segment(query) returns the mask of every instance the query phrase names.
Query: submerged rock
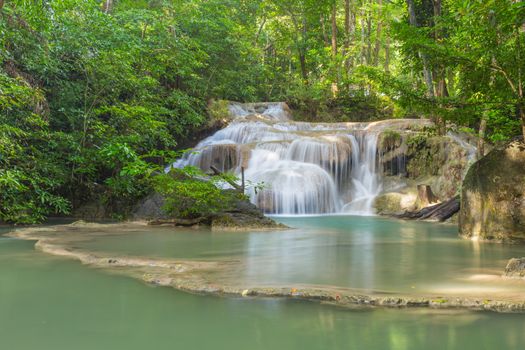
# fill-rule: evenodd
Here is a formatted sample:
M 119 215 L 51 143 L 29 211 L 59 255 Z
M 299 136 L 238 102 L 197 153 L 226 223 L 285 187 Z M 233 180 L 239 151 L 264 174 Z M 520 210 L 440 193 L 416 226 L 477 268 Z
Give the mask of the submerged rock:
M 510 278 L 525 278 L 525 257 L 523 258 L 514 258 L 510 259 L 506 266 L 504 276 Z
M 462 188 L 460 218 L 460 234 L 467 238 L 504 241 L 525 241 L 525 142 L 516 140 L 499 149 L 495 149 L 486 156 L 471 166 L 464 180 Z

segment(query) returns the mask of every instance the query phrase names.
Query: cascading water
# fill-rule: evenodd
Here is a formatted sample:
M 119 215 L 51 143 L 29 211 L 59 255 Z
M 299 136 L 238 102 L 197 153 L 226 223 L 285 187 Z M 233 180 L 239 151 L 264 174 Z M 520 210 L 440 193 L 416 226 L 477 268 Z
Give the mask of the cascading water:
M 352 154 L 352 164 L 354 164 L 351 175 L 353 190 L 352 201 L 346 204 L 343 208 L 343 212 L 359 215 L 369 215 L 375 213 L 372 206 L 375 197 L 381 193 L 382 187 L 381 179 L 376 170 L 377 164 L 377 151 L 378 133 L 361 133 L 356 136 L 351 135 L 349 137 L 352 143 L 352 147 L 355 151 Z
M 281 103 L 268 103 L 264 104 L 232 104 L 229 111 L 235 119 L 230 125 L 204 140 L 190 153 L 172 165 L 179 168 L 188 165 L 197 166 L 207 172 L 212 165 L 223 171 L 230 171 L 239 174 L 243 166 L 245 169 L 245 176 L 248 183 L 262 185 L 262 189 L 248 186 L 247 190 L 252 202 L 260 207 L 264 212 L 274 214 L 302 214 L 347 213 L 361 215 L 370 215 L 374 213 L 373 206 L 374 199 L 382 190 L 382 184 L 378 161 L 378 138 L 381 131 L 387 128 L 403 128 L 407 125 L 424 125 L 429 123 L 423 120 L 399 120 L 369 123 L 315 123 L 291 122 L 285 105 Z

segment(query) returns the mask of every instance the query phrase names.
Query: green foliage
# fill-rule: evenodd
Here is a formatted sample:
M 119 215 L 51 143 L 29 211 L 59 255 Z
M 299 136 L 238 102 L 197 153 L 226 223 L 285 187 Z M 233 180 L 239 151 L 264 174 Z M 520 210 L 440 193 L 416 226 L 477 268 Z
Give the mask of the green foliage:
M 211 100 L 208 104 L 208 114 L 210 119 L 209 121 L 209 125 L 213 125 L 217 123 L 220 124 L 230 119 L 229 102 L 225 100 Z
M 206 175 L 199 169 L 192 167 L 187 167 L 183 169 L 171 169 L 170 173 L 155 176 L 153 180 L 155 191 L 161 194 L 167 199 L 163 209 L 171 216 L 179 218 L 186 218 L 191 219 L 215 214 L 231 205 L 235 195 L 220 189 L 217 185 L 223 179 L 220 177 L 212 177 L 211 179 L 205 180 Z
M 228 114 L 225 100 L 248 102 L 260 100 L 285 100 L 296 110 L 298 119 L 313 121 L 350 121 L 405 117 L 428 117 L 442 124 L 446 122 L 477 130 L 482 119 L 487 120 L 487 140 L 497 142 L 517 135 L 525 121 L 524 77 L 525 73 L 525 7 L 522 2 L 509 0 L 463 1 L 443 0 L 440 13 L 435 13 L 431 1 L 414 0 L 417 25 L 410 25 L 406 1 L 250 0 L 118 0 L 105 12 L 100 1 L 90 0 L 31 1 L 13 0 L 1 2 L 0 15 L 0 221 L 27 223 L 42 221 L 46 216 L 66 214 L 88 200 L 101 198 L 111 207 L 128 206 L 153 188 L 152 180 L 172 158 L 171 152 L 201 127 L 208 127 Z M 215 189 L 186 178 L 188 188 L 215 199 Z M 200 208 L 203 199 L 189 198 L 187 202 Z M 182 181 L 169 190 L 185 193 Z M 424 72 L 431 73 L 432 96 Z M 191 209 L 180 209 L 183 214 L 191 216 Z M 346 18 L 345 4 L 349 5 L 350 18 Z
M 241 100 L 257 99 L 256 82 L 247 77 L 260 74 L 253 46 L 241 18 L 252 10 L 239 8 L 240 0 L 228 4 L 223 1 L 168 1 L 118 1 L 110 14 L 102 11 L 98 1 L 72 1 L 32 2 L 15 0 L 3 3 L 0 15 L 0 221 L 30 223 L 42 221 L 48 215 L 65 214 L 90 199 L 103 200 L 110 208 L 127 207 L 152 189 L 152 177 L 175 157 L 170 152 L 184 139 L 206 122 L 206 101 L 215 96 Z M 196 189 L 196 183 L 189 182 L 188 187 Z
M 380 135 L 379 144 L 380 148 L 384 150 L 387 149 L 392 149 L 401 146 L 403 139 L 400 133 L 394 130 L 384 130 Z

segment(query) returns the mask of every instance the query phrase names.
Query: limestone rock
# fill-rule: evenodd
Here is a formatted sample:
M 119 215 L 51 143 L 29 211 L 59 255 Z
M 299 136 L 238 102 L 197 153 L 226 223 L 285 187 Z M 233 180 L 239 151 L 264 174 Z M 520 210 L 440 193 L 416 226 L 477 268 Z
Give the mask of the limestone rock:
M 173 218 L 166 214 L 163 208 L 165 200 L 160 194 L 155 193 L 150 195 L 138 204 L 135 209 L 132 216 L 133 220 L 145 220 L 152 224 L 171 224 L 185 226 L 190 226 L 196 224 L 209 224 L 214 230 L 227 229 L 231 230 L 258 229 L 276 229 L 285 228 L 285 226 L 277 223 L 273 220 L 265 216 L 262 211 L 246 199 L 236 199 L 223 211 L 212 216 L 199 218 L 195 221 L 178 218 Z
M 232 229 L 257 229 L 286 228 L 286 226 L 277 223 L 273 220 L 265 216 L 261 210 L 247 200 L 245 199 L 236 199 L 231 207 L 214 216 L 211 221 L 211 226 L 213 230 Z
M 525 278 L 525 257 L 523 258 L 514 258 L 510 259 L 505 269 L 505 273 L 504 275 L 505 277 L 514 278 Z
M 170 218 L 168 216 L 162 208 L 165 203 L 165 199 L 161 195 L 157 193 L 153 193 L 140 202 L 136 207 L 133 213 L 133 220 L 165 220 Z
M 378 196 L 376 198 L 373 205 L 377 213 L 381 215 L 390 215 L 402 212 L 405 208 L 402 207 L 402 194 L 398 193 L 386 193 Z
M 471 166 L 464 180 L 462 188 L 460 218 L 460 232 L 463 236 L 476 239 L 506 241 L 525 241 L 525 142 L 516 140 L 503 147 L 494 150 Z

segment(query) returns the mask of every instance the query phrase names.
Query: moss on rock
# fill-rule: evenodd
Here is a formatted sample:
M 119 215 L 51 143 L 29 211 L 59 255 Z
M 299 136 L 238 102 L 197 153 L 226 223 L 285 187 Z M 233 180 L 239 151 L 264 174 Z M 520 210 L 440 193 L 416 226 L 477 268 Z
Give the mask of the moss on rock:
M 521 141 L 513 141 L 503 148 L 493 150 L 486 156 L 471 166 L 463 182 L 461 198 L 460 225 L 460 234 L 466 237 L 487 240 L 510 241 L 525 241 L 525 143 Z

